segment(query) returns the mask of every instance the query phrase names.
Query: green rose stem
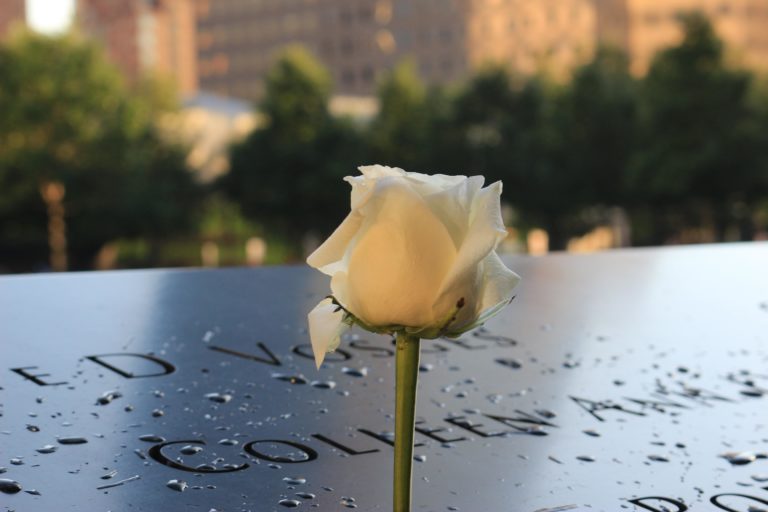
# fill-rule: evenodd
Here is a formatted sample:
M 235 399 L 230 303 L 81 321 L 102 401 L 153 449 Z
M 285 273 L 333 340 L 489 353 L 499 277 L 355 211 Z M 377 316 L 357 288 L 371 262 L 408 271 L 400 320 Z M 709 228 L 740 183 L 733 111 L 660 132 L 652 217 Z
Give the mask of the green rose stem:
M 411 493 L 416 399 L 420 351 L 420 338 L 411 336 L 404 333 L 398 333 L 396 344 L 396 388 L 394 466 L 394 483 L 393 512 L 411 512 Z

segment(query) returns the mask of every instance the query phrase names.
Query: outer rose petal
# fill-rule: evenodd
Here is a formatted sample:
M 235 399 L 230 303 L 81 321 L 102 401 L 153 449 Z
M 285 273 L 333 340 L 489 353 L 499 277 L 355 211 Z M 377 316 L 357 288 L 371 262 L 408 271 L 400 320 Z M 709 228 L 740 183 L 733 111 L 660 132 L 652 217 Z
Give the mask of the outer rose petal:
M 363 220 L 359 213 L 352 211 L 327 240 L 310 255 L 307 259 L 308 264 L 326 274 L 331 276 L 336 272 L 343 269 L 340 264 L 352 240 L 358 231 L 361 225 Z
M 433 306 L 435 316 L 440 319 L 455 306 L 457 300 L 464 296 L 469 301 L 468 295 L 474 295 L 482 275 L 478 275 L 480 263 L 488 256 L 507 235 L 501 216 L 500 207 L 501 181 L 495 183 L 479 191 L 474 198 L 469 217 L 469 226 L 453 266 L 442 283 Z M 462 317 L 468 313 L 462 312 Z
M 399 168 L 395 168 L 379 165 L 359 166 L 362 176 L 346 177 L 345 181 L 349 182 L 353 188 L 351 201 L 353 210 L 360 207 L 369 199 L 377 181 L 383 178 L 392 177 L 403 177 L 417 193 L 423 197 L 455 187 L 467 179 L 466 176 L 452 176 L 439 174 L 429 175 L 418 173 L 407 172 Z
M 483 271 L 481 287 L 481 295 L 477 305 L 476 320 L 481 323 L 490 318 L 500 311 L 511 299 L 513 295 L 513 290 L 520 280 L 519 276 L 505 266 L 494 250 L 483 261 L 482 265 Z
M 445 275 L 454 263 L 456 248 L 446 228 L 421 197 L 402 177 L 388 177 L 378 180 L 371 200 L 360 210 L 365 220 L 361 230 L 361 235 L 352 249 L 347 276 L 348 306 L 351 312 L 369 325 L 378 326 L 398 325 L 418 327 L 431 325 L 435 320 L 432 309 L 436 294 Z
M 317 368 L 319 369 L 325 357 L 326 353 L 334 351 L 338 346 L 340 342 L 340 336 L 349 326 L 343 322 L 344 312 L 340 310 L 334 305 L 330 299 L 323 299 L 308 315 L 308 321 L 310 338 Z
M 372 165 L 370 166 L 362 166 L 358 168 L 361 172 L 363 176 L 348 176 L 343 179 L 352 185 L 351 202 L 351 207 L 353 211 L 363 206 L 371 196 L 378 180 L 387 177 L 405 177 L 407 173 L 401 169 L 378 165 Z
M 484 182 L 484 178 L 480 176 L 471 176 L 457 181 L 455 185 L 450 186 L 438 192 L 429 195 L 424 198 L 437 217 L 441 220 L 448 230 L 457 248 L 461 247 L 469 228 L 470 216 L 475 199 Z

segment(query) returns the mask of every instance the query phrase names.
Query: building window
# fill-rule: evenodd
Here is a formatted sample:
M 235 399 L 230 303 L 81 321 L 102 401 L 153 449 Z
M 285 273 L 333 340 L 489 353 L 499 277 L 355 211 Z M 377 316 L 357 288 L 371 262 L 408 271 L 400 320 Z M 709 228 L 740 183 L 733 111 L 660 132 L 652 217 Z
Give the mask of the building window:
M 361 5 L 358 10 L 358 19 L 361 21 L 368 21 L 372 19 L 373 13 L 371 7 L 365 5 Z
M 341 80 L 343 85 L 347 87 L 354 87 L 355 83 L 355 75 L 353 70 L 347 69 L 342 72 Z
M 361 73 L 361 79 L 364 83 L 369 84 L 373 82 L 374 78 L 374 72 L 371 66 L 366 66 L 362 68 Z
M 349 39 L 344 39 L 341 43 L 340 48 L 341 54 L 345 56 L 349 56 L 353 54 L 354 52 L 354 46 L 351 40 Z

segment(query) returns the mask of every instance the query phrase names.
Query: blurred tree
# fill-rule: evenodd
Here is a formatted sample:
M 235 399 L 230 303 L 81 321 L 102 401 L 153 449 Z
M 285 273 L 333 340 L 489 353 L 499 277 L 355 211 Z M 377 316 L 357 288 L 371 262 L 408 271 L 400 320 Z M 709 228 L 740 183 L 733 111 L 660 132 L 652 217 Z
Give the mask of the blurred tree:
M 97 47 L 73 34 L 53 38 L 24 32 L 0 46 L 0 152 L 0 254 L 4 264 L 12 268 L 27 270 L 43 267 L 47 259 L 46 210 L 39 190 L 47 183 L 63 184 L 67 243 L 72 268 L 89 268 L 95 255 L 103 245 L 117 238 L 145 236 L 153 239 L 180 231 L 191 222 L 190 213 L 197 191 L 185 169 L 183 152 L 161 141 L 154 127 L 152 108 L 143 99 L 126 90 L 117 71 L 107 64 Z
M 396 66 L 380 83 L 378 89 L 379 111 L 366 132 L 368 140 L 370 162 L 427 172 L 430 168 L 431 105 L 427 98 L 427 89 L 420 79 L 412 61 L 404 61 Z
M 515 166 L 512 171 L 520 190 L 517 202 L 527 223 L 544 227 L 549 232 L 549 249 L 562 250 L 572 236 L 580 235 L 594 227 L 594 213 L 622 203 L 623 179 L 632 144 L 634 123 L 635 87 L 629 74 L 626 56 L 617 50 L 600 48 L 591 62 L 577 69 L 570 83 L 557 87 L 541 79 L 530 81 L 518 96 L 517 107 L 520 134 L 516 150 Z
M 363 147 L 361 136 L 350 121 L 333 117 L 327 109 L 331 85 L 329 74 L 307 51 L 299 47 L 290 47 L 278 60 L 267 76 L 265 96 L 259 107 L 265 122 L 232 150 L 230 171 L 218 183 L 228 196 L 241 205 L 244 213 L 271 230 L 271 235 L 292 242 L 298 254 L 302 238 L 308 234 L 327 235 L 349 211 L 349 191 L 339 183 L 344 176 L 351 174 L 362 161 Z
M 512 88 L 511 78 L 505 68 L 490 66 L 479 71 L 455 97 L 449 127 L 444 127 L 444 146 L 439 150 L 445 152 L 445 158 L 456 172 L 485 175 L 489 182 L 510 178 L 509 170 L 514 164 L 514 150 L 522 131 L 522 120 L 518 115 L 518 99 Z
M 646 230 L 635 229 L 641 243 L 662 244 L 679 231 L 688 227 L 711 226 L 721 240 L 731 219 L 729 211 L 738 202 L 749 201 L 757 191 L 751 189 L 756 183 L 760 150 L 759 133 L 753 111 L 749 107 L 750 74 L 742 71 L 730 69 L 725 65 L 723 45 L 705 16 L 693 12 L 680 18 L 685 32 L 681 43 L 657 54 L 640 89 L 638 118 L 638 147 L 633 157 L 627 181 L 631 196 L 636 199 L 635 210 L 641 213 L 645 210 Z
M 632 148 L 635 123 L 636 85 L 629 73 L 627 56 L 619 50 L 603 47 L 598 49 L 592 61 L 576 70 L 572 80 L 565 88 L 558 102 L 557 126 L 567 157 L 561 162 L 567 169 L 565 173 L 573 177 L 580 190 L 584 204 L 615 206 L 623 203 L 624 175 Z
M 563 134 L 558 125 L 557 90 L 542 78 L 534 78 L 519 87 L 503 67 L 489 66 L 478 72 L 454 98 L 447 116 L 443 115 L 433 125 L 437 140 L 434 146 L 436 160 L 444 167 L 455 172 L 485 175 L 488 181 L 504 180 L 504 199 L 514 207 L 523 227 L 542 226 L 550 233 L 550 246 L 554 249 L 564 248 L 573 213 L 583 202 L 579 186 L 584 183 L 564 163 L 566 159 Z
M 526 227 L 543 227 L 549 235 L 549 250 L 565 250 L 568 239 L 581 229 L 577 215 L 586 203 L 586 190 L 591 184 L 570 165 L 568 151 L 573 148 L 567 143 L 571 134 L 564 131 L 563 126 L 567 123 L 562 106 L 562 89 L 542 78 L 535 78 L 526 83 L 518 95 L 517 106 L 518 137 L 513 146 L 514 151 L 509 173 L 513 187 L 506 187 L 508 197 L 519 210 L 521 220 Z

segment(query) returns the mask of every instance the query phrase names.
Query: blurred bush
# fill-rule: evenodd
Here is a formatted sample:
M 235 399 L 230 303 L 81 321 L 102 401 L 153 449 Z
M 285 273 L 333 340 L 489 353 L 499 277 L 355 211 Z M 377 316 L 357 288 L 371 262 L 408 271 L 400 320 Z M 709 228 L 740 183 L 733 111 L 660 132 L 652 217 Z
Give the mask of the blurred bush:
M 143 237 L 152 246 L 167 235 L 180 233 L 194 225 L 198 191 L 185 167 L 183 149 L 162 142 L 153 122 L 160 93 L 139 94 L 125 87 L 118 71 L 108 64 L 97 46 L 74 35 L 50 37 L 21 32 L 0 46 L 0 218 L 0 264 L 16 270 L 29 270 L 45 267 L 48 253 L 48 213 L 40 191 L 51 182 L 62 188 L 69 268 L 90 268 L 103 245 L 117 238 Z

